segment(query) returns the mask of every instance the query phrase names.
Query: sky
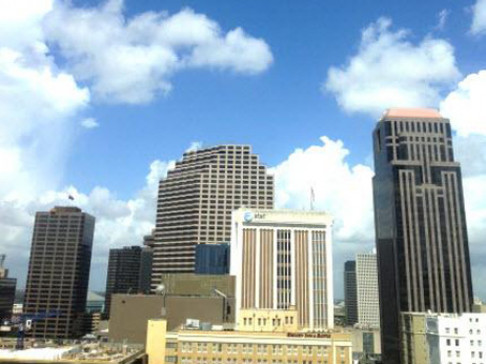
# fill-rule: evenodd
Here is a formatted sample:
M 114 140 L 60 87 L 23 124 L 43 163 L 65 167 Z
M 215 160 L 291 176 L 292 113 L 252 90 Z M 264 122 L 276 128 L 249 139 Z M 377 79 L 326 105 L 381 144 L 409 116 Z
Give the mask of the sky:
M 486 299 L 486 221 L 486 110 L 483 106 L 486 94 L 486 0 L 381 1 L 211 0 L 200 1 L 110 0 L 106 1 L 0 0 L 0 253 L 7 254 L 6 265 L 24 288 L 35 212 L 70 203 L 66 196 L 73 195 L 74 203 L 97 218 L 89 289 L 105 290 L 108 249 L 139 244 L 154 226 L 157 184 L 186 150 L 226 143 L 248 144 L 276 177 L 276 208 L 308 208 L 311 185 L 315 192 L 315 207 L 334 215 L 333 237 L 335 297 L 342 298 L 343 262 L 375 247 L 371 180 L 373 175 L 371 133 L 382 112 L 389 107 L 433 107 L 452 120 L 456 157 L 462 165 L 475 296 Z

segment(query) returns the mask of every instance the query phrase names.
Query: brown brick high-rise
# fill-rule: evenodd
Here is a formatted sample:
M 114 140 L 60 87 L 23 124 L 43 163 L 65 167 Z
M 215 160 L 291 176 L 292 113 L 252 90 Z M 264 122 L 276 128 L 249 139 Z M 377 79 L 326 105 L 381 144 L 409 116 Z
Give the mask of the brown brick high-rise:
M 75 207 L 56 207 L 47 212 L 37 212 L 35 219 L 24 304 L 24 312 L 29 313 L 37 313 L 54 310 L 59 312 L 59 316 L 35 323 L 31 332 L 33 336 L 43 338 L 73 338 L 83 335 L 83 321 L 86 305 L 87 291 L 89 279 L 95 218 Z
M 168 273 L 188 273 L 195 271 L 195 245 L 200 244 L 207 244 L 229 242 L 231 235 L 231 212 L 242 206 L 267 209 L 273 208 L 274 200 L 274 177 L 269 175 L 265 166 L 260 163 L 258 156 L 252 153 L 249 145 L 222 145 L 184 153 L 182 160 L 176 163 L 175 168 L 168 172 L 167 178 L 160 180 L 157 210 L 156 228 L 154 234 L 154 248 L 152 274 L 152 289 L 159 283 L 161 274 Z

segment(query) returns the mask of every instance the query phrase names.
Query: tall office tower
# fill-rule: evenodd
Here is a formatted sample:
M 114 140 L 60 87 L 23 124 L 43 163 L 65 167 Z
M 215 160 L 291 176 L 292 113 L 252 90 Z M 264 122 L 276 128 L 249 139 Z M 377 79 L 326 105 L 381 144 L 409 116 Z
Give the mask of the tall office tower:
M 160 282 L 161 274 L 172 273 L 195 272 L 195 245 L 200 244 L 226 243 L 230 241 L 231 230 L 231 212 L 242 206 L 254 208 L 273 208 L 274 198 L 274 179 L 260 162 L 258 156 L 252 153 L 250 147 L 245 145 L 223 145 L 184 153 L 182 161 L 177 162 L 173 170 L 169 171 L 166 178 L 160 181 L 159 188 L 156 228 L 154 235 L 154 255 L 152 275 L 152 289 Z
M 37 212 L 35 218 L 24 304 L 24 313 L 35 313 L 49 311 L 57 311 L 57 317 L 44 320 L 33 324 L 32 335 L 36 337 L 53 338 L 71 338 L 81 336 L 83 332 L 83 321 L 85 312 L 91 260 L 95 218 L 76 207 L 56 207 L 47 212 Z
M 437 312 L 460 313 L 470 311 L 473 301 L 468 243 L 460 165 L 454 160 L 450 122 L 434 110 L 424 109 L 390 109 L 384 113 L 373 132 L 375 176 L 373 180 L 376 241 L 378 259 L 383 358 L 386 363 L 400 363 L 399 321 L 400 312 Z
M 240 311 L 256 309 L 278 309 L 282 310 L 297 309 L 298 327 L 305 330 L 324 330 L 333 327 L 334 313 L 331 234 L 332 218 L 327 213 L 310 211 L 276 210 L 266 210 L 241 208 L 233 213 L 233 228 L 230 253 L 231 257 L 230 274 L 236 276 L 236 318 Z
M 358 322 L 357 290 L 356 273 L 356 261 L 346 261 L 344 267 L 344 296 L 345 300 L 346 324 L 352 326 Z
M 4 268 L 4 263 L 6 256 L 2 254 L 0 257 L 0 323 L 5 319 L 10 319 L 12 314 L 13 305 L 15 300 L 16 286 L 16 278 L 8 278 L 8 269 Z
M 147 273 L 151 265 L 151 251 L 139 246 L 131 246 L 118 249 L 110 249 L 106 286 L 105 301 L 105 314 L 109 317 L 110 313 L 111 301 L 112 295 L 118 293 L 137 293 L 142 292 L 147 289 L 146 285 L 148 280 Z
M 372 328 L 380 328 L 380 319 L 379 304 L 377 260 L 375 251 L 370 253 L 361 253 L 356 255 L 356 291 L 357 303 L 358 323 L 361 327 Z

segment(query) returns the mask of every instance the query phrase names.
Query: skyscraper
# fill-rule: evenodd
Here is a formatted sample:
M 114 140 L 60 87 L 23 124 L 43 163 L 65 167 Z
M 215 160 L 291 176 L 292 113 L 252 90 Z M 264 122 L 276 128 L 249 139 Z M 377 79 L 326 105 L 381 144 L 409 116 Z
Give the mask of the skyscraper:
M 77 337 L 83 334 L 83 322 L 86 305 L 87 291 L 89 279 L 95 218 L 75 207 L 56 207 L 47 212 L 37 212 L 35 218 L 24 304 L 24 313 L 35 313 L 49 311 L 58 311 L 57 317 L 44 320 L 33 324 L 32 335 L 36 337 L 53 338 L 70 338 Z
M 152 289 L 158 284 L 162 273 L 195 272 L 195 245 L 200 244 L 226 243 L 230 241 L 231 230 L 231 212 L 242 206 L 254 208 L 273 208 L 274 198 L 274 178 L 267 173 L 266 167 L 259 162 L 258 156 L 252 153 L 250 147 L 245 145 L 223 145 L 184 153 L 182 161 L 177 162 L 173 170 L 169 171 L 167 177 L 160 181 L 157 210 L 156 228 L 154 234 L 154 256 L 152 274 Z
M 150 249 L 137 246 L 131 246 L 118 249 L 110 249 L 107 275 L 105 299 L 105 312 L 109 317 L 110 313 L 112 294 L 121 293 L 134 293 L 144 292 L 146 289 L 147 274 L 151 264 L 151 253 Z
M 15 298 L 16 288 L 16 279 L 8 277 L 8 269 L 4 268 L 4 261 L 6 256 L 2 254 L 0 257 L 0 322 L 5 319 L 9 319 L 11 318 L 13 306 Z
M 346 261 L 344 267 L 344 297 L 345 301 L 346 323 L 347 325 L 352 326 L 358 322 L 357 284 L 356 279 L 356 261 Z
M 376 255 L 373 251 L 369 253 L 360 253 L 356 255 L 356 288 L 358 323 L 361 327 L 376 328 L 380 328 L 380 324 L 379 303 L 377 262 Z
M 473 300 L 469 253 L 460 165 L 454 159 L 450 121 L 442 117 L 437 111 L 428 109 L 388 109 L 378 123 L 373 133 L 375 176 L 373 180 L 376 238 L 378 258 L 383 359 L 387 363 L 400 363 L 400 312 L 439 312 L 460 313 L 470 311 Z
M 311 330 L 325 330 L 333 327 L 334 319 L 333 285 L 332 276 L 332 252 L 331 239 L 332 217 L 325 212 L 284 210 L 270 210 L 241 208 L 233 213 L 233 228 L 230 253 L 231 257 L 230 273 L 236 277 L 236 317 L 240 310 L 288 310 L 294 307 L 297 311 L 297 323 L 299 328 Z

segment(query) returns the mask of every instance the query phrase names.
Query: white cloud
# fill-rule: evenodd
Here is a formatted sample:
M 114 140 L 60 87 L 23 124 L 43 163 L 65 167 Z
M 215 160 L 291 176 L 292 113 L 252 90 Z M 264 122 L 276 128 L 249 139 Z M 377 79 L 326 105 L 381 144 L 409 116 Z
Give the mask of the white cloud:
M 471 26 L 471 33 L 478 35 L 486 33 L 486 0 L 477 0 L 475 4 L 472 9 L 473 11 L 473 18 Z
M 327 79 L 323 86 L 324 90 L 333 94 L 341 108 L 348 112 L 364 112 L 376 117 L 380 115 L 384 109 L 391 107 L 407 107 L 430 106 L 436 105 L 440 100 L 440 93 L 442 88 L 457 80 L 460 75 L 455 63 L 454 50 L 451 44 L 444 40 L 431 37 L 427 37 L 418 44 L 413 44 L 409 39 L 410 32 L 403 29 L 391 31 L 391 20 L 387 18 L 381 18 L 362 31 L 361 40 L 357 54 L 352 57 L 346 65 L 339 67 L 330 67 Z
M 486 111 L 484 105 L 484 101 L 486 98 L 486 70 L 482 70 L 477 73 L 471 74 L 459 83 L 456 89 L 451 92 L 440 104 L 440 112 L 446 117 L 450 118 L 452 126 L 460 136 L 467 136 L 473 134 L 486 135 Z
M 197 150 L 201 149 L 201 148 L 203 144 L 201 141 L 195 141 L 190 144 L 190 145 L 186 150 L 185 152 L 197 151 Z
M 91 280 L 95 287 L 103 289 L 104 279 L 106 271 L 109 248 L 141 244 L 143 236 L 151 232 L 155 221 L 157 188 L 159 179 L 165 176 L 168 170 L 174 166 L 174 161 L 166 162 L 156 160 L 151 163 L 149 172 L 146 177 L 145 186 L 132 197 L 126 200 L 118 199 L 115 194 L 106 188 L 97 186 L 90 193 L 84 193 L 72 186 L 57 190 L 50 190 L 29 200 L 0 200 L 0 234 L 2 238 L 2 251 L 8 255 L 7 265 L 11 270 L 12 276 L 19 277 L 19 288 L 23 288 L 30 249 L 31 234 L 35 211 L 46 211 L 56 205 L 75 205 L 92 214 L 96 217 L 95 235 L 93 248 Z M 74 196 L 74 201 L 67 200 L 69 195 Z
M 81 121 L 81 126 L 85 127 L 83 128 L 91 129 L 99 127 L 99 124 L 96 119 L 92 118 L 86 118 Z
M 441 30 L 443 30 L 446 24 L 450 11 L 447 9 L 443 9 L 438 13 L 437 18 L 438 16 L 438 22 L 436 26 L 436 29 Z
M 44 28 L 49 40 L 59 46 L 62 54 L 71 66 L 71 70 L 78 79 L 90 80 L 94 94 L 107 102 L 145 103 L 150 101 L 159 93 L 168 93 L 172 87 L 170 79 L 174 73 L 190 68 L 205 68 L 226 69 L 245 74 L 259 73 L 267 69 L 274 59 L 269 47 L 264 40 L 251 37 L 240 28 L 224 33 L 218 24 L 204 15 L 187 8 L 173 15 L 165 13 L 146 12 L 129 19 L 123 15 L 123 1 L 111 0 L 98 8 L 77 8 L 68 3 L 59 3 L 45 19 Z

